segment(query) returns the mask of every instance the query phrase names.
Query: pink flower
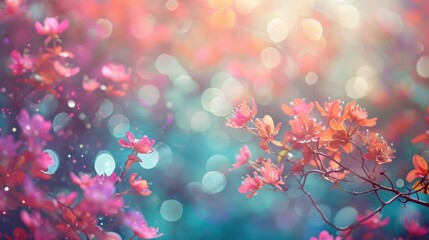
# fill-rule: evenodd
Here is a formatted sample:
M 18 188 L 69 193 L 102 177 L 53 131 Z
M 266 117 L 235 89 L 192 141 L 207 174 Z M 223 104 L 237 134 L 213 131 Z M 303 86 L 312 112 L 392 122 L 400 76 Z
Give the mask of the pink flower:
M 404 220 L 404 226 L 409 233 L 410 235 L 417 236 L 422 236 L 426 235 L 429 231 L 429 229 L 422 226 L 415 220 L 411 220 L 411 223 L 406 217 Z
M 42 217 L 40 213 L 38 212 L 34 212 L 31 214 L 25 210 L 23 210 L 22 212 L 21 210 L 20 216 L 22 221 L 28 228 L 33 229 L 39 228 L 39 227 L 43 225 L 44 222 Z
M 381 214 L 379 213 L 377 213 L 362 223 L 362 225 L 366 226 L 373 229 L 377 229 L 381 227 L 385 226 L 389 223 L 390 219 L 388 217 L 382 220 L 381 219 Z M 367 212 L 364 216 L 358 215 L 357 214 L 356 220 L 359 221 L 360 221 L 367 217 L 372 212 Z
M 59 62 L 60 61 L 55 61 L 54 63 L 54 67 L 58 74 L 59 74 L 64 77 L 71 77 L 77 74 L 80 70 L 80 68 L 78 67 L 70 68 L 66 67 Z
M 228 170 L 231 171 L 240 167 L 248 163 L 249 160 L 251 156 L 251 153 L 247 145 L 244 145 L 240 150 L 240 151 L 236 156 L 236 163 L 233 164 L 233 167 Z
M 304 100 L 296 98 L 297 99 L 294 99 L 290 106 L 283 104 L 281 105 L 282 109 L 285 114 L 291 116 L 307 116 L 312 110 L 314 106 L 314 104 L 312 103 L 307 104 Z
M 68 28 L 69 24 L 68 20 L 63 20 L 60 24 L 57 18 L 50 17 L 46 17 L 44 21 L 44 25 L 43 26 L 40 22 L 36 22 L 35 25 L 36 31 L 41 35 L 46 35 L 57 36 L 55 35 L 60 34 L 63 32 Z
M 126 135 L 128 141 L 122 139 L 118 140 L 119 145 L 125 148 L 130 148 L 140 153 L 144 154 L 149 153 L 153 151 L 153 146 L 155 142 L 153 139 L 150 139 L 145 135 L 141 140 L 135 139 L 134 135 L 130 132 L 127 132 Z
M 82 85 L 83 89 L 89 92 L 91 92 L 97 89 L 101 84 L 96 79 L 90 78 L 85 78 L 82 83 Z
M 35 166 L 36 170 L 48 171 L 48 168 L 54 164 L 54 162 L 52 158 L 51 159 L 51 155 L 46 152 L 42 152 L 36 155 Z
M 80 176 L 78 176 L 72 172 L 70 174 L 72 183 L 73 183 L 80 186 L 79 187 L 83 190 L 87 188 L 95 183 L 95 179 L 93 179 L 89 174 L 83 173 L 85 174 L 80 174 Z
M 28 55 L 19 53 L 16 49 L 11 52 L 11 64 L 10 62 L 9 67 L 11 70 L 13 75 L 20 75 L 29 72 L 33 69 L 33 65 L 34 63 L 32 58 Z
M 129 179 L 129 183 L 133 190 L 134 189 L 137 195 L 138 194 L 144 196 L 148 196 L 151 194 L 151 190 L 150 192 L 149 187 L 146 180 L 142 180 L 139 176 L 136 180 L 137 173 L 134 173 L 130 175 Z
M 14 140 L 13 136 L 9 135 L 7 135 L 3 137 L 0 137 L 0 159 L 2 158 L 9 159 L 7 158 L 12 158 L 16 156 L 18 148 L 20 147 L 21 143 L 20 141 L 16 142 L 14 142 Z
M 313 237 L 309 239 L 312 240 L 341 240 L 341 237 L 335 237 L 334 239 L 334 236 L 330 235 L 329 232 L 328 232 L 324 230 L 325 231 L 320 232 L 320 233 L 318 237 Z
M 32 139 L 37 138 L 44 140 L 50 140 L 53 138 L 52 137 L 49 133 L 53 124 L 49 121 L 46 121 L 43 117 L 43 116 L 39 114 L 35 114 L 32 118 L 30 118 L 29 113 L 25 110 L 21 110 L 21 112 L 17 120 L 21 128 L 23 133 L 28 139 Z
M 130 73 L 126 71 L 125 66 L 124 66 L 120 64 L 110 63 L 108 64 L 103 66 L 101 72 L 103 76 L 115 82 L 128 82 L 130 79 Z
M 131 211 L 131 212 L 126 213 L 124 217 L 124 224 L 131 228 L 131 229 L 137 237 L 147 239 L 151 239 L 159 237 L 163 235 L 164 234 L 158 234 L 158 228 L 150 227 L 148 225 L 146 221 L 140 212 L 135 211 Z
M 264 183 L 272 185 L 277 188 L 281 190 L 283 190 L 281 186 L 279 185 L 283 185 L 285 184 L 282 176 L 283 170 L 283 164 L 280 168 L 272 163 L 270 159 L 267 160 L 262 163 L 263 166 L 258 170 L 261 174 L 261 179 Z
M 264 184 L 261 180 L 260 178 L 255 171 L 254 173 L 254 177 L 251 177 L 247 174 L 246 178 L 242 181 L 242 184 L 238 189 L 239 192 L 245 194 L 250 192 L 251 193 L 246 196 L 249 198 L 250 198 L 257 194 L 257 191 L 264 186 Z
M 227 126 L 234 128 L 241 128 L 246 127 L 247 123 L 256 115 L 257 111 L 256 105 L 254 99 L 252 99 L 252 108 L 250 108 L 247 104 L 247 102 L 244 102 L 237 106 L 234 112 L 233 113 L 233 118 L 227 120 L 226 125 Z
M 57 196 L 57 200 L 61 203 L 67 206 L 71 206 L 74 202 L 78 196 L 78 193 L 76 192 L 71 192 L 67 194 L 63 193 L 61 193 Z

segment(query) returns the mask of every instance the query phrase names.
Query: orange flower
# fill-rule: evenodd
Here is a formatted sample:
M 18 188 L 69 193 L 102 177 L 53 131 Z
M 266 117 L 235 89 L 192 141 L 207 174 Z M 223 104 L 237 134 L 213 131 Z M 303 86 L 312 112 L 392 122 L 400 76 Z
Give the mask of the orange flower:
M 376 125 L 376 122 L 377 118 L 367 119 L 368 115 L 368 114 L 365 109 L 361 108 L 360 106 L 356 104 L 356 101 L 353 101 L 346 105 L 345 110 L 345 116 L 349 119 L 355 122 L 360 126 L 367 127 L 372 127 Z
M 279 123 L 275 126 L 274 127 L 274 122 L 271 116 L 267 115 L 266 114 L 262 120 L 258 118 L 254 121 L 258 129 L 258 134 L 262 139 L 260 146 L 264 151 L 269 152 L 268 143 L 270 142 L 278 146 L 281 146 L 281 142 L 274 140 L 280 129 L 281 125 L 281 123 Z
M 379 164 L 387 163 L 391 162 L 394 157 L 393 154 L 396 151 L 390 147 L 384 139 L 379 138 L 378 134 L 372 132 L 367 136 L 362 138 L 364 138 L 364 142 L 366 145 L 368 152 L 364 154 L 363 155 L 362 157 L 367 160 L 374 160 Z
M 428 165 L 424 158 L 416 154 L 413 157 L 413 161 L 414 169 L 409 172 L 406 177 L 407 182 L 411 182 L 418 178 L 424 178 L 428 173 Z
M 331 102 L 324 102 L 324 108 L 322 108 L 318 102 L 315 102 L 316 108 L 318 109 L 322 116 L 328 117 L 328 119 L 337 119 L 341 117 L 342 108 L 339 100 L 335 100 Z
M 291 127 L 291 132 L 287 133 L 292 136 L 292 140 L 297 142 L 300 143 L 312 142 L 317 141 L 321 132 L 322 128 L 320 124 L 315 122 L 314 120 L 306 116 L 304 116 L 296 119 L 290 120 L 289 123 Z

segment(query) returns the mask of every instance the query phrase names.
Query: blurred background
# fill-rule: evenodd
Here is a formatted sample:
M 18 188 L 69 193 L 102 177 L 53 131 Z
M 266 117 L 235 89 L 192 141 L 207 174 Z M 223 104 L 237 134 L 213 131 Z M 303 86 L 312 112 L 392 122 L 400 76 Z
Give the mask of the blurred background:
M 31 93 L 21 100 L 24 108 L 33 113 L 38 112 L 53 121 L 54 140 L 47 145 L 57 164 L 50 169 L 55 178 L 50 183 L 54 192 L 74 188 L 69 181 L 69 172 L 110 173 L 123 167 L 128 152 L 118 146 L 117 142 L 129 130 L 139 137 L 146 135 L 156 140 L 155 152 L 142 156 L 143 163 L 132 168 L 151 183 L 152 196 L 127 198 L 127 204 L 142 211 L 150 225 L 157 226 L 167 239 L 307 239 L 326 229 L 331 233 L 336 233 L 326 225 L 302 193 L 293 187 L 286 193 L 264 191 L 250 200 L 236 191 L 246 171 L 242 169 L 228 173 L 227 169 L 235 162 L 235 155 L 243 144 L 248 144 L 255 157 L 262 153 L 258 148 L 259 141 L 245 132 L 227 128 L 224 122 L 238 103 L 254 98 L 259 106 L 258 116 L 270 114 L 286 128 L 288 119 L 279 108 L 282 103 L 289 103 L 295 98 L 304 98 L 309 101 L 335 99 L 347 101 L 354 99 L 368 110 L 370 117 L 379 117 L 377 128 L 397 151 L 395 162 L 386 166 L 399 189 L 406 190 L 405 176 L 412 167 L 412 155 L 418 153 L 429 159 L 429 149 L 421 144 L 411 145 L 411 139 L 428 128 L 424 122 L 425 109 L 429 102 L 429 28 L 429 2 L 422 0 L 359 0 L 282 1 L 242 0 L 99 0 L 18 1 L 17 11 L 0 17 L 0 75 L 0 99 L 3 111 L 10 112 L 0 120 L 3 133 L 11 133 L 19 108 L 10 100 L 6 85 L 14 81 L 8 66 L 10 52 L 14 49 L 36 55 L 43 45 L 44 37 L 36 34 L 34 23 L 48 17 L 68 19 L 70 26 L 61 36 L 63 47 L 76 55 L 73 64 L 82 68 L 76 76 L 56 82 L 53 86 L 60 94 L 59 98 L 48 92 Z M 353 222 L 357 214 L 376 207 L 377 200 L 370 197 L 354 197 L 332 189 L 332 185 L 313 179 L 310 188 L 328 216 L 340 225 Z M 99 89 L 88 91 L 83 87 L 84 79 L 97 79 L 102 82 L 101 67 L 110 62 L 122 64 L 131 70 L 132 80 L 126 87 L 125 96 L 118 96 Z M 385 209 L 382 215 L 391 217 L 391 223 L 383 229 L 374 232 L 384 239 L 407 235 L 402 225 L 404 216 L 419 216 L 421 222 L 429 226 L 429 211 L 411 204 L 395 203 Z M 1 231 L 8 232 L 7 227 L 17 224 L 12 215 L 3 217 Z M 133 235 L 126 228 L 119 227 L 118 231 L 125 240 Z M 357 230 L 356 236 L 368 230 L 363 227 Z M 6 3 L 0 3 L 0 8 L 5 12 Z

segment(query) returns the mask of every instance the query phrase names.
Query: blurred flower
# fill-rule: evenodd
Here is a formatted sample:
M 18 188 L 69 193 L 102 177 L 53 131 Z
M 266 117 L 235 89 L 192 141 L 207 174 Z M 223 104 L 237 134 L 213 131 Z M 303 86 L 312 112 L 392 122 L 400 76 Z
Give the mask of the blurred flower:
M 234 112 L 233 113 L 233 118 L 227 120 L 226 125 L 227 126 L 234 128 L 241 128 L 246 127 L 247 123 L 255 116 L 257 112 L 257 108 L 254 99 L 252 99 L 252 105 L 251 109 L 247 104 L 247 102 L 242 103 L 236 107 Z
M 411 220 L 411 223 L 406 217 L 404 220 L 404 226 L 411 236 L 422 236 L 426 235 L 429 231 L 429 228 L 426 228 L 422 226 L 415 220 Z
M 148 225 L 146 221 L 140 212 L 135 211 L 131 211 L 131 212 L 126 213 L 124 217 L 124 224 L 131 228 L 131 229 L 137 237 L 147 239 L 151 239 L 159 237 L 163 235 L 162 233 L 158 235 L 158 228 L 150 227 Z
M 428 172 L 428 167 L 427 163 L 424 158 L 416 154 L 414 154 L 412 162 L 413 160 L 414 169 L 409 172 L 406 177 L 406 179 L 408 182 L 412 182 L 413 181 L 417 178 L 424 178 L 427 176 Z
M 82 83 L 82 85 L 83 89 L 89 92 L 92 92 L 98 88 L 101 84 L 94 78 L 85 78 Z
M 42 115 L 38 114 L 32 115 L 34 116 L 30 118 L 29 113 L 25 110 L 21 110 L 21 112 L 17 119 L 18 123 L 20 126 L 24 135 L 29 139 L 31 140 L 37 138 L 44 140 L 50 140 L 53 138 L 52 137 L 49 133 L 53 124 L 49 121 L 45 120 Z
M 17 153 L 18 148 L 21 146 L 21 142 L 19 141 L 15 142 L 14 139 L 14 137 L 10 135 L 7 135 L 3 137 L 0 137 L 0 159 L 5 158 L 3 159 L 7 159 L 15 157 Z
M 379 137 L 378 134 L 374 133 L 375 132 L 371 132 L 365 136 L 364 137 L 364 142 L 368 151 L 368 152 L 363 154 L 362 157 L 367 160 L 375 160 L 377 164 L 382 164 L 391 162 L 394 157 L 395 150 L 391 148 L 390 147 L 385 140 Z
M 120 64 L 110 63 L 103 66 L 101 72 L 103 76 L 113 81 L 114 82 L 128 82 L 130 79 L 130 73 L 127 72 L 125 68 L 126 67 Z
M 139 153 L 145 154 L 153 151 L 153 146 L 155 142 L 153 139 L 149 139 L 145 134 L 141 140 L 135 139 L 134 135 L 130 132 L 127 132 L 126 135 L 128 141 L 122 139 L 118 140 L 119 145 L 125 148 L 131 148 Z
M 80 68 L 78 67 L 70 68 L 66 67 L 59 62 L 60 61 L 55 61 L 54 63 L 54 67 L 55 69 L 58 73 L 59 74 L 64 77 L 71 77 L 77 74 L 80 70 Z
M 149 187 L 146 180 L 142 180 L 139 176 L 136 180 L 137 174 L 138 173 L 134 173 L 130 175 L 129 179 L 129 183 L 133 190 L 135 190 L 136 194 L 138 194 L 144 196 L 148 196 L 152 193 L 151 192 L 149 189 Z
M 244 145 L 240 150 L 240 151 L 236 156 L 236 163 L 233 164 L 233 167 L 228 170 L 231 171 L 240 167 L 248 163 L 249 160 L 251 156 L 251 153 L 247 145 Z
M 377 229 L 381 227 L 385 226 L 389 223 L 390 219 L 388 217 L 382 220 L 381 218 L 381 214 L 380 213 L 376 213 L 376 214 L 361 223 L 363 225 L 373 229 Z M 368 216 L 373 213 L 369 211 L 364 215 L 357 215 L 356 219 L 357 221 L 361 221 Z
M 36 31 L 41 35 L 48 35 L 55 36 L 62 33 L 64 31 L 68 28 L 69 24 L 68 20 L 63 20 L 60 24 L 57 18 L 49 17 L 48 17 L 44 19 L 43 26 L 40 22 L 36 22 L 35 25 Z
M 312 110 L 314 106 L 314 104 L 312 103 L 307 104 L 303 99 L 295 98 L 291 104 L 291 106 L 285 105 L 287 104 L 282 104 L 281 108 L 286 115 L 293 116 L 301 116 L 303 115 L 307 116 Z
M 32 70 L 34 66 L 33 67 L 34 62 L 32 58 L 28 55 L 19 53 L 16 49 L 11 52 L 10 60 L 11 58 L 11 62 L 8 67 L 12 70 L 12 74 L 15 75 L 19 75 L 23 74 Z
M 257 191 L 264 186 L 264 184 L 261 180 L 260 178 L 255 171 L 253 174 L 254 174 L 254 177 L 251 177 L 247 174 L 246 178 L 243 180 L 241 185 L 238 189 L 239 192 L 244 194 L 249 192 L 251 193 L 246 196 L 249 198 L 250 198 L 257 194 Z
M 311 237 L 310 240 L 341 240 L 341 237 L 335 237 L 331 235 L 325 230 L 321 232 L 320 233 L 318 237 Z

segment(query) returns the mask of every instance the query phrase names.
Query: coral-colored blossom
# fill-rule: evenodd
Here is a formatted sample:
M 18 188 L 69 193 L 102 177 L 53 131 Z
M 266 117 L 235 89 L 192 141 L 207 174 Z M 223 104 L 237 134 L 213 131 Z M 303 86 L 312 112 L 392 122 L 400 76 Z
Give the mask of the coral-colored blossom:
M 415 236 L 422 236 L 426 235 L 429 231 L 429 228 L 425 228 L 425 227 L 420 225 L 416 220 L 413 220 L 409 221 L 408 218 L 405 218 L 404 221 L 404 225 L 405 229 L 409 232 L 410 235 Z
M 363 154 L 363 158 L 367 160 L 375 160 L 377 164 L 382 164 L 391 162 L 394 157 L 395 150 L 390 147 L 385 140 L 379 137 L 376 133 L 371 132 L 366 136 L 364 136 L 364 142 L 366 146 L 368 152 Z
M 139 139 L 135 139 L 134 135 L 130 132 L 127 132 L 126 135 L 128 141 L 122 139 L 118 140 L 119 145 L 125 148 L 131 148 L 139 153 L 144 154 L 149 153 L 153 151 L 153 146 L 155 142 L 155 140 L 151 139 L 149 139 L 145 134 L 142 139 L 138 140 Z
M 365 127 L 372 127 L 376 125 L 376 122 L 377 118 L 367 119 L 368 115 L 367 111 L 359 106 L 356 102 L 357 101 L 353 101 L 346 105 L 345 110 L 346 117 L 351 120 L 356 122 L 359 125 Z
M 341 237 L 335 237 L 331 235 L 325 230 L 321 232 L 320 233 L 318 237 L 311 237 L 310 240 L 341 240 Z
M 129 183 L 132 188 L 135 192 L 136 194 L 144 196 L 148 196 L 152 193 L 149 188 L 149 186 L 146 180 L 141 179 L 141 177 L 138 177 L 136 180 L 137 174 L 138 173 L 134 173 L 130 175 L 129 179 Z
M 318 102 L 315 102 L 316 108 L 318 109 L 322 116 L 328 117 L 328 119 L 339 119 L 341 116 L 342 108 L 339 100 L 335 100 L 331 102 L 324 102 L 324 108 L 322 108 Z
M 267 160 L 262 162 L 262 166 L 258 169 L 261 174 L 261 180 L 265 183 L 271 185 L 272 185 L 278 189 L 282 190 L 284 189 L 280 186 L 285 184 L 282 174 L 283 174 L 283 172 L 284 167 L 282 164 L 280 168 L 276 165 L 272 163 L 270 159 Z
M 68 28 L 69 24 L 68 20 L 64 20 L 60 23 L 57 18 L 52 17 L 48 17 L 44 19 L 43 26 L 40 22 L 36 22 L 35 25 L 36 31 L 41 35 L 48 35 L 55 36 L 62 33 L 63 32 Z
M 409 172 L 406 177 L 406 179 L 408 182 L 412 182 L 413 181 L 417 178 L 423 178 L 427 176 L 428 172 L 428 165 L 424 158 L 416 154 L 414 154 L 412 162 L 413 160 L 414 169 Z
M 10 57 L 11 63 L 10 62 L 9 67 L 11 70 L 13 75 L 20 75 L 29 72 L 33 69 L 34 65 L 34 61 L 33 58 L 26 54 L 22 54 L 17 51 L 18 50 L 13 50 Z
M 244 194 L 249 193 L 246 197 L 250 198 L 257 194 L 257 191 L 264 186 L 264 184 L 261 179 L 257 174 L 256 171 L 252 174 L 254 174 L 254 177 L 251 177 L 247 174 L 246 178 L 243 180 L 241 185 L 238 189 L 239 192 Z
M 294 99 L 290 106 L 286 105 L 287 104 L 282 104 L 281 108 L 286 115 L 293 116 L 308 116 L 314 107 L 314 104 L 312 103 L 307 104 L 303 99 L 295 98 L 297 99 Z
M 113 81 L 114 82 L 126 82 L 130 81 L 130 73 L 128 72 L 127 71 L 124 65 L 112 63 L 110 63 L 103 66 L 101 72 L 103 76 Z
M 380 213 L 376 213 L 376 214 L 361 223 L 363 225 L 373 229 L 378 229 L 378 228 L 386 226 L 390 221 L 390 218 L 386 217 L 388 218 L 381 219 L 381 215 Z M 370 212 L 368 212 L 364 215 L 357 215 L 356 220 L 359 221 L 360 221 L 367 217 L 372 213 Z
M 226 125 L 227 126 L 234 128 L 244 128 L 251 119 L 254 118 L 257 113 L 257 108 L 254 99 L 252 99 L 252 107 L 250 108 L 246 101 L 242 103 L 236 107 L 233 113 L 233 118 L 227 120 Z
M 240 150 L 240 151 L 236 156 L 236 163 L 234 163 L 232 168 L 229 169 L 229 171 L 231 171 L 240 167 L 248 163 L 249 160 L 251 156 L 251 154 L 250 149 L 246 146 L 248 145 L 244 145 Z
M 158 234 L 158 228 L 150 227 L 148 225 L 146 221 L 140 212 L 135 211 L 131 211 L 131 212 L 126 213 L 123 220 L 124 224 L 131 228 L 131 229 L 137 237 L 147 239 L 151 239 L 159 237 L 163 235 L 162 233 Z

